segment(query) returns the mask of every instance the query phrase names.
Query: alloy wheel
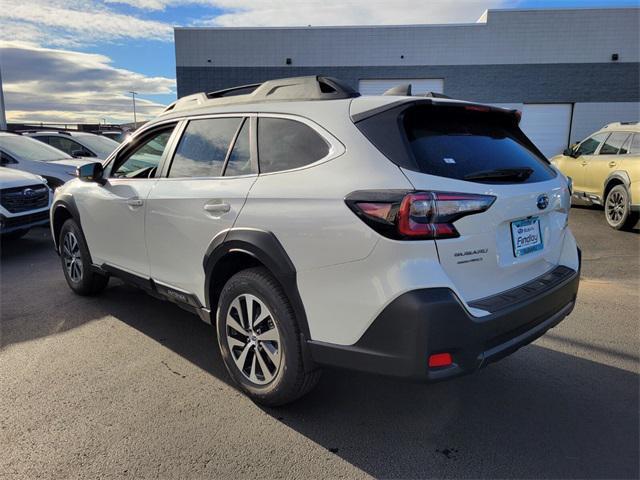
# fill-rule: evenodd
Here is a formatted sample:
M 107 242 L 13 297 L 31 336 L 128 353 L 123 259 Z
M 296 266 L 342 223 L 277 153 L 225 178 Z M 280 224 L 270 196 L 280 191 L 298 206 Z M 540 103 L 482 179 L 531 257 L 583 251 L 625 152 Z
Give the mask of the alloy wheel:
M 606 214 L 611 224 L 616 225 L 621 222 L 624 217 L 626 209 L 626 204 L 625 199 L 622 193 L 618 191 L 613 191 L 608 195 L 605 206 Z
M 236 297 L 231 303 L 228 309 L 226 319 L 226 339 L 234 363 L 243 376 L 251 382 L 258 385 L 264 385 L 270 383 L 277 375 L 280 369 L 282 353 L 282 341 L 274 317 L 265 303 L 255 296 L 248 294 L 243 294 Z
M 73 232 L 70 231 L 65 233 L 61 249 L 66 270 L 69 277 L 73 282 L 80 282 L 83 274 L 83 264 L 78 240 Z

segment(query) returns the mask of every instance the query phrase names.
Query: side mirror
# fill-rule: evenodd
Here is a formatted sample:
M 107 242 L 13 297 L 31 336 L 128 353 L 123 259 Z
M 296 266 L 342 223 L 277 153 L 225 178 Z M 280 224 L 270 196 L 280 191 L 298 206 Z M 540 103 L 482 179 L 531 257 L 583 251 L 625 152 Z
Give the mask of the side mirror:
M 565 150 L 563 154 L 566 156 L 573 157 L 571 158 L 576 158 L 581 155 L 578 154 L 579 143 L 575 143 Z
M 86 182 L 95 182 L 101 184 L 107 183 L 106 182 L 103 177 L 104 172 L 102 163 L 98 162 L 93 162 L 81 166 L 76 168 L 77 175 L 80 180 Z

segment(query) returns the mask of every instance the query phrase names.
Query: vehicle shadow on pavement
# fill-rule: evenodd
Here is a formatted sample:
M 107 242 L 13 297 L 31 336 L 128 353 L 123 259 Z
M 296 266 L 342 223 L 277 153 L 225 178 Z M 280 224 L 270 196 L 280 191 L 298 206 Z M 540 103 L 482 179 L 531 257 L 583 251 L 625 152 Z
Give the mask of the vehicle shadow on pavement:
M 639 478 L 639 371 L 627 371 L 533 344 L 473 375 L 438 384 L 425 385 L 338 370 L 326 370 L 317 388 L 298 402 L 278 409 L 253 407 L 257 413 L 263 412 L 364 472 L 379 478 L 468 477 L 515 478 Z M 214 329 L 171 303 L 156 299 L 114 280 L 101 296 L 90 298 L 74 296 L 67 288 L 57 262 L 51 262 L 51 248 L 29 254 L 33 265 L 25 265 L 4 250 L 2 267 L 21 287 L 15 289 L 3 280 L 2 346 L 58 333 L 107 316 L 112 316 L 166 347 L 214 377 L 228 384 L 230 380 L 218 352 Z M 58 298 L 43 297 L 45 288 L 61 292 Z M 21 248 L 37 247 L 37 239 L 32 239 Z
M 467 477 L 472 470 L 474 477 L 509 478 L 637 478 L 639 461 L 639 377 L 637 373 L 615 368 L 532 344 L 504 360 L 472 375 L 440 384 L 426 385 L 352 372 L 326 369 L 316 390 L 297 402 L 281 408 L 261 408 L 264 412 L 363 471 L 377 478 Z M 124 297 L 144 295 L 126 286 L 114 286 L 106 296 L 111 314 L 172 350 L 215 377 L 232 386 L 217 349 L 215 330 L 192 315 L 164 302 L 149 298 L 138 299 L 137 314 L 118 306 L 127 303 Z M 518 461 L 503 462 L 503 456 Z

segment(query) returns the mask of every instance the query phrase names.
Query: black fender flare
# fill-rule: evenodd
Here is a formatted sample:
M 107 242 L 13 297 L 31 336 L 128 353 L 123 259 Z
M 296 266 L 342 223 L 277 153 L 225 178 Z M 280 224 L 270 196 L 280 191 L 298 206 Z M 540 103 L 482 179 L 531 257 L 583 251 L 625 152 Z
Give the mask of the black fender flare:
M 52 205 L 50 211 L 51 211 L 50 218 L 52 237 L 56 253 L 60 254 L 57 235 L 55 235 L 55 228 L 54 221 L 56 213 L 60 208 L 66 210 L 73 220 L 78 224 L 82 238 L 82 239 L 89 249 L 89 246 L 84 235 L 80 218 L 80 214 L 73 196 L 66 194 L 55 200 Z M 89 252 L 90 259 L 92 264 L 91 254 Z
M 293 308 L 302 333 L 306 340 L 310 339 L 310 333 L 307 318 L 297 285 L 297 273 L 293 263 L 277 238 L 272 232 L 250 228 L 234 228 L 218 234 L 212 241 L 208 248 L 203 260 L 205 275 L 206 309 L 212 308 L 211 301 L 211 284 L 215 276 L 216 267 L 221 259 L 227 254 L 236 252 L 246 254 L 254 258 L 265 266 L 276 278 L 282 286 Z
M 604 205 L 606 198 L 605 193 L 610 183 L 614 180 L 621 181 L 627 190 L 628 190 L 630 186 L 631 181 L 627 172 L 622 170 L 616 170 L 618 171 L 611 172 L 608 176 L 604 182 L 603 187 L 603 196 L 602 201 Z

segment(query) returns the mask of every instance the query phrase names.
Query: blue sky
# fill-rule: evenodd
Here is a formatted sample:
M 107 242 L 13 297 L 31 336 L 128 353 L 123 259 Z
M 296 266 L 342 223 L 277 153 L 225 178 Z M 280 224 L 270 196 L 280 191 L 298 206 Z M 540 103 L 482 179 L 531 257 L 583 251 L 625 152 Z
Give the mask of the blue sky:
M 38 121 L 94 121 L 98 118 L 106 118 L 110 121 L 127 121 L 130 105 L 127 90 L 140 90 L 140 112 L 143 117 L 153 116 L 161 106 L 175 100 L 175 59 L 172 26 L 256 26 L 358 24 L 449 23 L 474 22 L 486 8 L 555 8 L 637 6 L 640 0 L 393 0 L 46 0 L 0 0 L 0 58 L 9 120 Z

